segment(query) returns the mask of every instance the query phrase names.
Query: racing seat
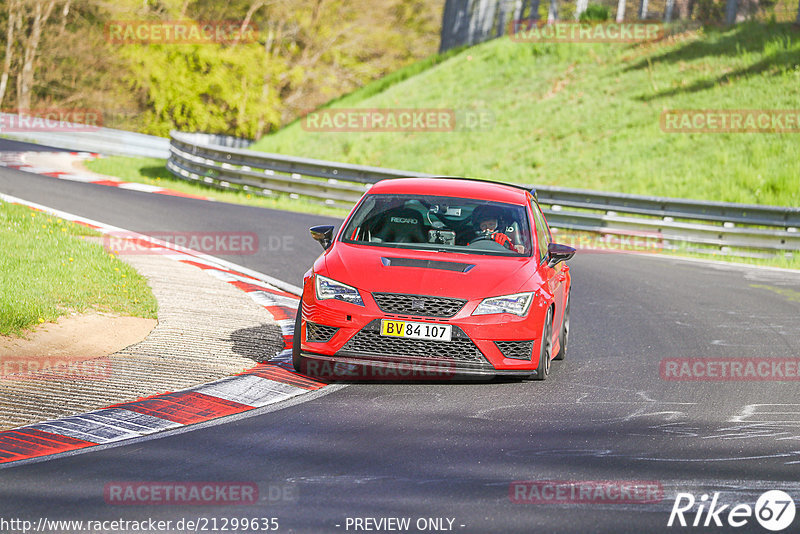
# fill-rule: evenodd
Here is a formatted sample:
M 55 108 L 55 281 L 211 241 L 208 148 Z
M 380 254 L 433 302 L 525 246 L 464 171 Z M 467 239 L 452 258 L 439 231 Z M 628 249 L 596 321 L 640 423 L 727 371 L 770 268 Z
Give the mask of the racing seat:
M 382 223 L 377 231 L 372 234 L 373 239 L 377 238 L 382 242 L 405 243 L 423 243 L 427 242 L 427 236 L 420 212 L 407 208 L 395 208 L 386 211 L 382 216 Z

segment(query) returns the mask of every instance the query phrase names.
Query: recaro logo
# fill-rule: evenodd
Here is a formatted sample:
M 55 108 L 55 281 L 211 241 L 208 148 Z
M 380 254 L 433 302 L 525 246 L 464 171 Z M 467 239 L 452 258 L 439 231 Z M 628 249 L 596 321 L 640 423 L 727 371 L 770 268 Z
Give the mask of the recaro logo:
M 394 223 L 409 224 L 416 224 L 418 223 L 418 219 L 412 218 L 394 217 L 390 217 L 390 221 Z
M 747 503 L 718 505 L 720 493 L 715 491 L 709 503 L 709 494 L 703 494 L 698 501 L 691 493 L 677 493 L 667 524 L 668 528 L 674 526 L 686 527 L 707 527 L 711 526 L 722 527 L 726 522 L 729 527 L 737 528 L 747 525 L 754 516 L 759 524 L 765 529 L 775 532 L 784 530 L 791 525 L 795 517 L 796 511 L 795 504 L 791 496 L 781 490 L 772 490 L 766 492 L 759 497 L 754 508 Z M 693 513 L 696 504 L 700 504 L 697 508 Z M 684 514 L 688 515 L 689 524 Z

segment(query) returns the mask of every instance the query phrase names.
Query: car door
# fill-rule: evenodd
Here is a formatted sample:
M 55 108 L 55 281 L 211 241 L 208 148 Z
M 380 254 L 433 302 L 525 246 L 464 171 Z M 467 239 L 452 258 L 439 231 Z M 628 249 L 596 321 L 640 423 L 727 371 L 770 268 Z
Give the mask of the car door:
M 565 284 L 569 267 L 564 262 L 560 262 L 554 268 L 548 267 L 547 252 L 548 246 L 552 241 L 552 236 L 543 214 L 536 200 L 530 198 L 531 208 L 533 213 L 539 258 L 539 268 L 542 279 L 544 280 L 549 292 L 554 295 L 555 308 L 553 319 L 553 334 L 560 332 L 563 317 Z

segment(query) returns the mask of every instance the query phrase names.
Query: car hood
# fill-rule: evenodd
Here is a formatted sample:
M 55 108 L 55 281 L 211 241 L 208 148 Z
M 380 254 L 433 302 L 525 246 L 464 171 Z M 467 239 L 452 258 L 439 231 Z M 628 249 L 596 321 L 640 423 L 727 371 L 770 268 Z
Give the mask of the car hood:
M 352 245 L 339 242 L 324 256 L 324 270 L 321 274 L 368 292 L 385 292 L 442 296 L 472 299 L 508 294 L 521 291 L 533 274 L 532 258 L 465 254 L 429 251 L 422 251 L 362 245 Z

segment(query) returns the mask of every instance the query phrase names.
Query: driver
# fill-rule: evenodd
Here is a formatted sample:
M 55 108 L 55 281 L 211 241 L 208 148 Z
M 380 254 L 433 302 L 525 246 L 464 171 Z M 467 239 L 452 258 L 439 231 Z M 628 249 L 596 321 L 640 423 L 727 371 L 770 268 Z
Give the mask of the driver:
M 472 214 L 473 224 L 477 230 L 477 238 L 481 238 L 484 236 L 511 250 L 516 250 L 512 240 L 509 236 L 504 233 L 497 230 L 500 222 L 502 213 L 500 209 L 492 206 L 478 206 Z

